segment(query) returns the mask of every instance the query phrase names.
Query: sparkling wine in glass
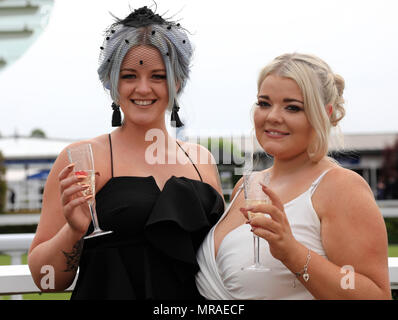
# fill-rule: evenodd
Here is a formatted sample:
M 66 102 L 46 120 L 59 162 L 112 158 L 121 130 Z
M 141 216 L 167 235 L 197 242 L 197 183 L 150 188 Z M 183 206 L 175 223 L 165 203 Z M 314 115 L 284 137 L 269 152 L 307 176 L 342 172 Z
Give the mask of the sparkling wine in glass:
M 244 174 L 244 188 L 245 204 L 246 208 L 261 204 L 266 204 L 270 202 L 269 198 L 263 191 L 260 183 L 267 185 L 269 182 L 269 172 L 251 171 L 251 172 Z M 260 256 L 259 252 L 260 246 L 260 240 L 257 235 L 253 234 L 253 238 L 254 260 L 253 264 L 247 267 L 243 268 L 243 270 L 251 271 L 264 272 L 272 270 L 265 266 L 260 263 Z M 257 216 L 264 216 L 264 214 L 262 213 L 248 211 L 249 220 Z
M 90 185 L 87 189 L 82 192 L 84 196 L 94 195 L 88 202 L 88 204 L 91 215 L 94 230 L 91 234 L 84 237 L 86 239 L 98 236 L 109 234 L 114 231 L 105 231 L 101 230 L 99 226 L 98 221 L 97 215 L 95 207 L 95 174 L 93 154 L 91 144 L 84 144 L 69 148 L 67 150 L 68 157 L 70 162 L 75 164 L 74 169 L 74 174 L 87 177 L 82 181 L 78 184 L 85 185 Z

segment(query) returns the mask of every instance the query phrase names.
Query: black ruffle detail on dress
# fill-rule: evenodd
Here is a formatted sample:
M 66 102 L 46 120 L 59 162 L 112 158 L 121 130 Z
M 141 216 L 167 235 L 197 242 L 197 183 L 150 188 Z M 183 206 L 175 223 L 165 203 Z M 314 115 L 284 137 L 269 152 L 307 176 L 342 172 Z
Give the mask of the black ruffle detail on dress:
M 204 238 L 213 225 L 217 222 L 224 208 L 224 203 L 218 192 L 206 184 L 193 180 L 172 177 L 166 184 L 152 211 L 145 228 L 145 233 L 150 244 L 169 260 L 174 272 L 177 277 L 172 280 L 181 284 L 181 288 L 195 286 L 193 276 L 199 269 L 196 258 L 196 253 Z M 162 285 L 154 285 L 153 288 L 156 296 L 167 296 L 171 283 L 167 283 L 167 278 L 159 278 L 155 282 Z M 155 278 L 160 274 L 163 267 L 161 264 L 152 264 L 151 270 Z
M 171 177 L 166 183 L 162 191 L 159 190 L 153 177 L 117 177 L 111 179 L 96 196 L 97 210 L 100 226 L 105 230 L 114 230 L 113 234 L 85 240 L 80 263 L 79 276 L 71 299 L 153 299 L 174 300 L 189 299 L 194 300 L 202 298 L 197 290 L 194 277 L 199 268 L 196 259 L 196 253 L 204 238 L 213 225 L 217 222 L 224 209 L 223 199 L 217 191 L 207 183 L 182 177 Z M 91 225 L 87 233 L 92 231 Z

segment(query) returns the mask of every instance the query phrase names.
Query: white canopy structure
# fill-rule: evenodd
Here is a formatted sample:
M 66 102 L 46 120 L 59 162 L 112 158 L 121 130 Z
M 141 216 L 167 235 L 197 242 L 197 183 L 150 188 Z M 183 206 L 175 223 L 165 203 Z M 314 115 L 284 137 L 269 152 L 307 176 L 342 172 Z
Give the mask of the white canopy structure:
M 0 150 L 5 158 L 6 172 L 5 178 L 7 182 L 8 190 L 6 210 L 19 210 L 24 209 L 35 210 L 39 210 L 41 206 L 41 199 L 45 181 L 53 163 L 60 152 L 73 141 L 71 140 L 54 139 L 14 136 L 16 137 L 6 137 L 0 138 Z

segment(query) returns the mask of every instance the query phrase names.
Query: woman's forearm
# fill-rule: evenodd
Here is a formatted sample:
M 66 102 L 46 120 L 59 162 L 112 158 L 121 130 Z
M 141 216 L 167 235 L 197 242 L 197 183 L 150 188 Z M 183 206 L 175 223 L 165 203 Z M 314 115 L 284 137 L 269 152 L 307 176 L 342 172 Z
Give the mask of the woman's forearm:
M 68 224 L 65 224 L 55 236 L 49 240 L 42 242 L 32 249 L 29 255 L 28 260 L 29 267 L 31 271 L 33 279 L 38 288 L 43 291 L 60 291 L 64 290 L 70 286 L 74 280 L 79 263 L 81 252 L 83 245 L 83 235 L 78 234 L 71 229 Z M 53 279 L 48 279 L 48 277 L 53 277 Z
M 374 300 L 379 299 L 391 299 L 391 292 L 385 288 L 381 288 L 371 279 L 366 276 L 356 272 L 354 266 L 338 266 L 321 256 L 310 250 L 310 259 L 308 265 L 308 281 L 304 280 L 302 272 L 304 267 L 307 262 L 308 248 L 301 244 L 298 244 L 294 255 L 284 261 L 283 262 L 288 269 L 294 273 L 299 272 L 300 274 L 296 280 L 301 282 L 316 299 L 340 299 L 344 300 L 353 299 L 370 299 Z

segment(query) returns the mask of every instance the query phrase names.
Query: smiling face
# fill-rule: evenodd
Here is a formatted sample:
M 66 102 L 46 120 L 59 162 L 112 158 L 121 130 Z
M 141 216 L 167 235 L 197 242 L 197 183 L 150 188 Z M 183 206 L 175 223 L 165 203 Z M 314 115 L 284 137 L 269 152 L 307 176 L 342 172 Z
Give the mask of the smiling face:
M 164 123 L 165 114 L 168 104 L 169 95 L 168 94 L 166 69 L 161 55 L 158 49 L 150 46 L 140 45 L 131 49 L 126 55 L 121 66 L 118 88 L 120 98 L 118 102 L 124 114 L 124 122 L 132 122 L 139 125 L 158 125 Z
M 299 87 L 295 81 L 291 79 L 271 74 L 264 79 L 260 87 L 258 94 L 258 100 L 254 115 L 254 121 L 257 140 L 265 151 L 269 154 L 273 155 L 276 159 L 290 159 L 301 155 L 307 157 L 307 150 L 313 136 L 313 129 L 308 120 L 304 110 L 303 96 Z

